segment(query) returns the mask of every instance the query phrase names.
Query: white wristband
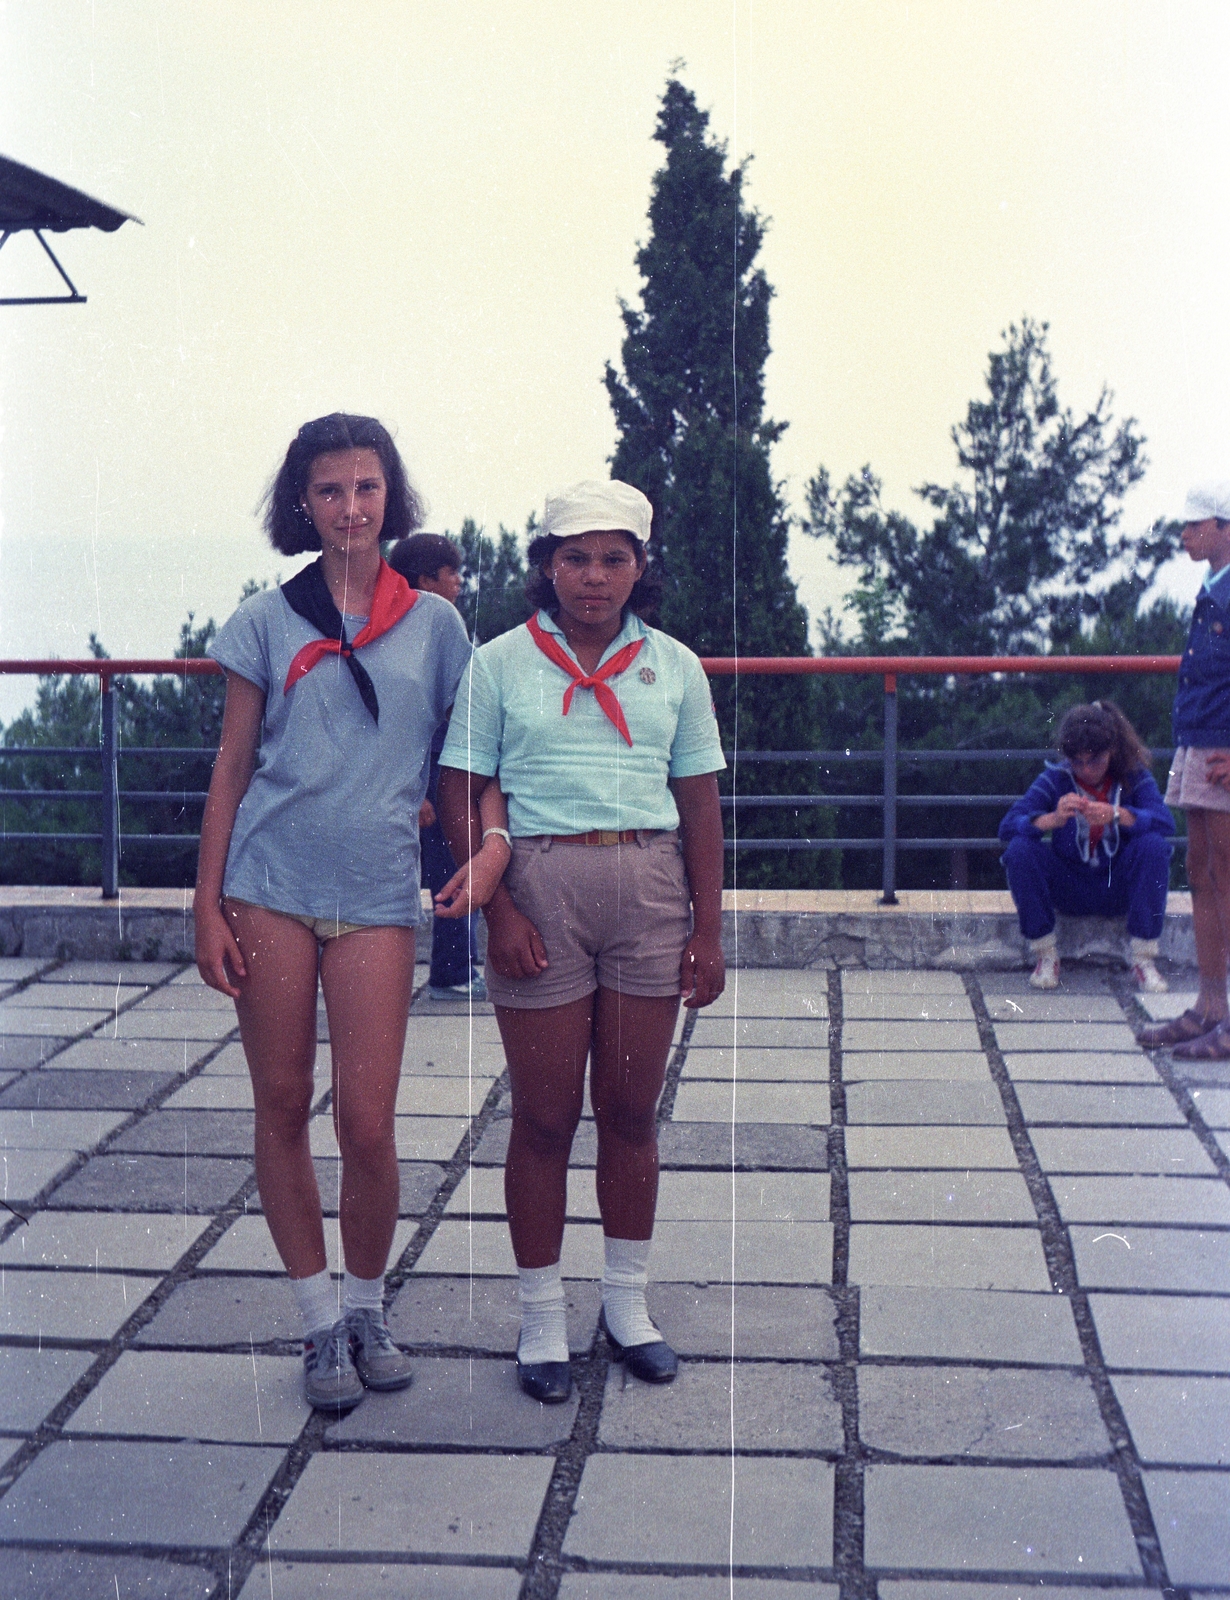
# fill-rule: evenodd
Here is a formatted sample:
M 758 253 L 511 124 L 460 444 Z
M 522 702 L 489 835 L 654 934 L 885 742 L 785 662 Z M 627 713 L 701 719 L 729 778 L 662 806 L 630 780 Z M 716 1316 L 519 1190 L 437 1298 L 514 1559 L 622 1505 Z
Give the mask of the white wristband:
M 511 851 L 512 840 L 509 832 L 505 829 L 497 827 L 492 827 L 484 830 L 482 834 L 482 840 L 484 843 L 489 836 L 495 835 L 501 837 L 508 845 Z

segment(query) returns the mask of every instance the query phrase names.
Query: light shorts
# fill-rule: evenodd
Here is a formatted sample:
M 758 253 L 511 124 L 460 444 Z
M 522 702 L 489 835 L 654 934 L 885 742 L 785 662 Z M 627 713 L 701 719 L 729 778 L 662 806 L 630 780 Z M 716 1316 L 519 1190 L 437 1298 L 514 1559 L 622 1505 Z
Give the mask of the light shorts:
M 497 1005 L 518 1009 L 543 1009 L 561 1006 L 594 993 L 598 986 L 634 997 L 679 996 L 681 957 L 691 931 L 690 897 L 677 830 L 643 834 L 630 843 L 594 846 L 554 841 L 547 837 L 513 838 L 512 857 L 503 879 L 518 909 L 538 928 L 547 952 L 549 967 L 533 979 L 504 979 L 486 963 L 487 996 Z
M 270 907 L 262 907 L 233 896 L 227 896 L 227 903 L 248 906 L 258 909 L 271 911 L 276 915 L 287 917 L 300 923 L 313 933 L 321 945 L 335 938 L 357 931 L 362 931 L 369 926 L 341 921 L 331 918 L 316 918 L 304 915 L 280 911 Z
M 1167 804 L 1184 809 L 1200 809 L 1230 813 L 1230 790 L 1209 780 L 1206 774 L 1206 759 L 1213 754 L 1230 755 L 1230 751 L 1199 747 L 1178 747 L 1173 757 L 1164 798 Z

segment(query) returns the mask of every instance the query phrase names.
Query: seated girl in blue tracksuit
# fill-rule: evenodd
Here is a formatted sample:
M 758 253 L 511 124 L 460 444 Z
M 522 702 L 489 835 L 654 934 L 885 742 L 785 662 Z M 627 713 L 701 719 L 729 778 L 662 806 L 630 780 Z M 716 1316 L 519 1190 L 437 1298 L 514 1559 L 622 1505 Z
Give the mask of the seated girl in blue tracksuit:
M 1064 759 L 1047 767 L 1001 821 L 997 836 L 1007 845 L 1002 860 L 1024 934 L 1037 961 L 1029 982 L 1036 988 L 1052 989 L 1058 986 L 1059 966 L 1055 930 L 1056 914 L 1126 916 L 1133 974 L 1139 987 L 1153 993 L 1167 988 L 1154 963 L 1164 920 L 1174 821 L 1149 770 L 1149 753 L 1124 714 L 1109 700 L 1070 709 L 1061 721 L 1056 744 Z

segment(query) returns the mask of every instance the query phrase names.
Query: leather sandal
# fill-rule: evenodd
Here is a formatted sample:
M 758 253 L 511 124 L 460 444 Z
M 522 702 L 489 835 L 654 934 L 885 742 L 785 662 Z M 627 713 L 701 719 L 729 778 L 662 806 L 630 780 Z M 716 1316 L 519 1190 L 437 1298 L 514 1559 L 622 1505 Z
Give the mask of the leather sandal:
M 1211 1030 L 1198 1038 L 1176 1048 L 1173 1052 L 1175 1058 L 1187 1061 L 1203 1061 L 1230 1060 L 1230 1020 L 1224 1019 Z
M 1217 1030 L 1223 1019 L 1207 1017 L 1189 1008 L 1176 1018 L 1144 1028 L 1138 1036 L 1137 1042 L 1145 1048 L 1161 1048 L 1189 1044 Z
M 671 1346 L 662 1339 L 628 1347 L 623 1346 L 615 1340 L 607 1327 L 604 1307 L 599 1316 L 599 1328 L 607 1340 L 614 1361 L 623 1363 L 626 1371 L 645 1382 L 659 1384 L 671 1383 L 675 1378 L 678 1370 L 678 1358 Z

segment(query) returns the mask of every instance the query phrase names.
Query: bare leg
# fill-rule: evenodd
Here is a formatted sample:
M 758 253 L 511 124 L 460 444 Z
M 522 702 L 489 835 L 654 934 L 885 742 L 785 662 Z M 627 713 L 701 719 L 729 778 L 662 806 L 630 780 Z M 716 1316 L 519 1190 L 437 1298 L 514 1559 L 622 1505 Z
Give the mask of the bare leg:
M 592 995 L 563 1006 L 529 1011 L 497 1006 L 496 1014 L 509 1066 L 513 1107 L 512 1127 L 505 1169 L 505 1197 L 513 1248 L 518 1268 L 543 1268 L 559 1261 L 563 1238 L 568 1160 L 583 1101 L 584 1073 L 590 1045 L 595 1000 Z
M 326 1259 L 319 1193 L 309 1147 L 307 1128 L 313 1094 L 318 947 L 316 937 L 298 921 L 261 908 L 229 902 L 225 908 L 249 972 L 236 1005 L 241 1035 L 253 1085 L 255 1109 L 255 1159 L 258 1184 L 268 1226 L 280 1256 L 293 1279 L 311 1276 L 326 1269 Z
M 658 1185 L 658 1151 L 656 1133 L 656 1113 L 679 1006 L 679 997 L 651 998 L 630 996 L 599 988 L 593 1037 L 591 1093 L 598 1133 L 597 1196 L 606 1237 L 647 1241 L 652 1237 Z
M 326 943 L 321 958 L 321 981 L 329 1019 L 333 1066 L 333 1115 L 343 1164 L 339 1211 L 345 1266 L 355 1276 L 374 1279 L 385 1271 L 398 1213 L 399 1181 L 394 1129 L 394 1112 L 413 986 L 415 931 L 398 927 L 379 927 L 345 934 Z
M 1227 976 L 1230 924 L 1230 814 L 1201 809 L 1187 811 L 1188 838 L 1187 871 L 1192 894 L 1193 924 L 1200 977 L 1199 994 L 1194 1009 L 1203 1016 L 1220 1019 L 1227 1017 Z

